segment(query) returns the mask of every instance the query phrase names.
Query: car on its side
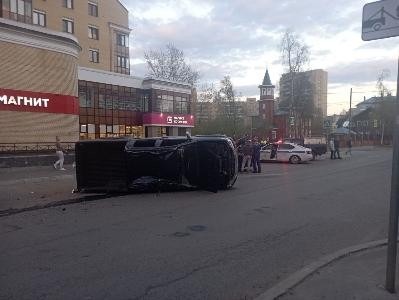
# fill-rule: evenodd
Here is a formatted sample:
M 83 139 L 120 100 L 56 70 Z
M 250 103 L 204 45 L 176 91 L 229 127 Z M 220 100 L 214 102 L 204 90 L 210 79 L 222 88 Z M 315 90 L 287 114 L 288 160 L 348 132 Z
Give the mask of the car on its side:
M 75 147 L 77 192 L 103 191 L 110 192 L 148 191 L 171 190 L 182 188 L 197 188 L 215 192 L 218 190 L 231 188 L 236 181 L 238 169 L 237 156 L 234 146 L 230 139 L 225 136 L 217 135 L 212 136 L 162 137 L 139 139 L 132 139 L 124 138 L 120 139 L 92 140 L 81 141 L 77 142 Z
M 270 162 L 274 161 L 279 162 L 288 162 L 292 164 L 296 164 L 309 161 L 313 159 L 312 149 L 308 148 L 292 143 L 280 143 L 276 143 L 268 144 L 262 147 L 260 157 L 261 161 L 266 162 Z

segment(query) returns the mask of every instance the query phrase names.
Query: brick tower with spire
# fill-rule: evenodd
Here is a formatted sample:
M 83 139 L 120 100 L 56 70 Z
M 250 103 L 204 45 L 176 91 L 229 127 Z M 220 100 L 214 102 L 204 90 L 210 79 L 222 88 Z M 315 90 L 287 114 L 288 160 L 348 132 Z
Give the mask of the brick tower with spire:
M 259 116 L 264 120 L 268 121 L 271 125 L 273 124 L 274 114 L 274 105 L 275 101 L 274 94 L 274 90 L 275 86 L 273 85 L 272 85 L 268 71 L 268 69 L 266 69 L 266 70 L 262 84 L 258 86 L 260 90 L 259 112 Z

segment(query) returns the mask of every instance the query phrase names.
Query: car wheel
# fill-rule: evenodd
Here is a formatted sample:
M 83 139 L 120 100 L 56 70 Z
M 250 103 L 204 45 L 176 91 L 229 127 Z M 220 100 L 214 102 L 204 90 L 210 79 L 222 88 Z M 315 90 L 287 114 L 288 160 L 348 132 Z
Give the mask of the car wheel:
M 298 164 L 301 160 L 299 156 L 295 155 L 294 155 L 290 157 L 289 162 L 292 164 Z

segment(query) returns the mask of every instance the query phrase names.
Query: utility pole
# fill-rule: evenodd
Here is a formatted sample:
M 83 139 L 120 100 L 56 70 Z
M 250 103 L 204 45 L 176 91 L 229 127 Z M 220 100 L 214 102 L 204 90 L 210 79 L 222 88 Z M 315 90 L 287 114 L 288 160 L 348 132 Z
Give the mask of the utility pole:
M 294 117 L 294 108 L 293 110 L 294 104 L 294 73 L 291 69 L 290 71 L 291 75 L 291 89 L 290 106 L 290 138 L 293 138 L 294 126 L 295 122 Z
M 391 293 L 395 293 L 395 276 L 396 270 L 397 248 L 398 222 L 398 213 L 399 191 L 399 98 L 398 94 L 399 88 L 399 57 L 398 59 L 398 71 L 395 110 L 394 134 L 393 141 L 393 160 L 392 165 L 391 188 L 390 208 L 389 215 L 389 223 L 387 255 L 386 284 L 386 289 Z
M 350 100 L 349 115 L 349 120 L 348 129 L 349 139 L 351 139 L 351 130 L 352 114 L 352 110 L 351 112 L 352 106 L 352 87 L 350 90 Z

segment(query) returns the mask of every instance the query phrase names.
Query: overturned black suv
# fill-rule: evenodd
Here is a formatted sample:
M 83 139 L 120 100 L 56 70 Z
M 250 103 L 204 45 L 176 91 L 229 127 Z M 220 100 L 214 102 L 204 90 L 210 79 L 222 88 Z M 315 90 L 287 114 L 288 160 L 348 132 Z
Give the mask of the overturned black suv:
M 215 192 L 221 189 L 231 188 L 237 179 L 237 155 L 233 144 L 230 139 L 224 136 L 192 136 L 180 137 L 147 138 L 143 139 L 116 139 L 81 141 L 77 142 L 75 147 L 77 187 L 78 192 L 100 191 L 111 192 L 152 191 L 171 190 L 185 188 L 198 188 Z

